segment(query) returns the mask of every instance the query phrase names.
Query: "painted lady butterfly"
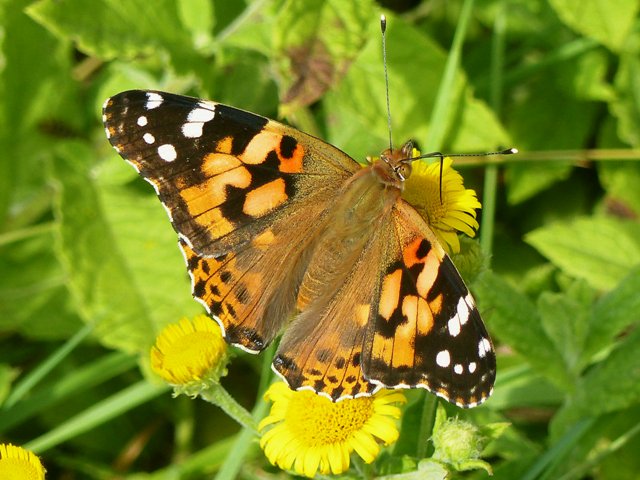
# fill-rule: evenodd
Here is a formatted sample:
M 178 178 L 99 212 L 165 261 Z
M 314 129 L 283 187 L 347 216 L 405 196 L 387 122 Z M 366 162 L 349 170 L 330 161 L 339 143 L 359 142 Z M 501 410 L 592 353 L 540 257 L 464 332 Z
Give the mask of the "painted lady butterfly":
M 154 187 L 177 232 L 192 281 L 193 294 L 219 324 L 228 342 L 249 352 L 261 352 L 285 328 L 272 368 L 294 389 L 310 389 L 333 400 L 368 395 L 380 388 L 424 388 L 461 407 L 473 407 L 486 400 L 492 391 L 496 368 L 494 351 L 470 292 L 424 219 L 400 197 L 404 182 L 411 172 L 411 144 L 381 153 L 381 159 L 365 168 L 336 147 L 278 122 L 218 103 L 156 91 L 126 91 L 106 100 L 102 116 L 110 143 Z

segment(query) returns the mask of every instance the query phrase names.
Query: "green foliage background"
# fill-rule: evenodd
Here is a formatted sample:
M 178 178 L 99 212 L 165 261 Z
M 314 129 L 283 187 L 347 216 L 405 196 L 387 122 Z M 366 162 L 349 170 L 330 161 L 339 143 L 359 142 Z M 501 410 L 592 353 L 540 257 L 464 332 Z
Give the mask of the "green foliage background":
M 636 0 L 480 0 L 472 1 L 218 0 L 1 0 L 0 5 L 0 367 L 0 442 L 25 445 L 42 456 L 51 478 L 208 478 L 215 472 L 228 479 L 238 471 L 245 478 L 264 478 L 274 472 L 250 438 L 215 407 L 183 398 L 175 399 L 146 375 L 148 350 L 162 326 L 201 311 L 193 299 L 174 233 L 152 190 L 109 146 L 100 121 L 103 99 L 128 88 L 158 89 L 204 97 L 285 121 L 331 142 L 358 159 L 380 153 L 388 139 L 378 17 L 383 10 L 388 15 L 388 66 L 395 143 L 416 138 L 424 151 L 483 151 L 515 145 L 522 154 L 504 158 L 478 158 L 456 164 L 484 202 L 481 232 L 486 269 L 469 280 L 498 349 L 499 372 L 494 397 L 473 411 L 448 411 L 481 424 L 504 421 L 513 425 L 484 451 L 498 479 L 633 479 L 640 469 L 640 313 L 640 6 Z M 224 384 L 239 402 L 252 409 L 259 394 L 256 387 L 270 359 L 240 354 Z M 397 452 L 416 456 L 420 420 L 425 394 L 412 391 Z M 363 474 L 398 473 L 408 467 L 388 461 L 389 454 Z M 238 438 L 247 445 L 239 458 L 232 447 Z M 466 250 L 477 251 L 475 242 L 465 242 Z M 455 261 L 465 267 L 465 252 Z

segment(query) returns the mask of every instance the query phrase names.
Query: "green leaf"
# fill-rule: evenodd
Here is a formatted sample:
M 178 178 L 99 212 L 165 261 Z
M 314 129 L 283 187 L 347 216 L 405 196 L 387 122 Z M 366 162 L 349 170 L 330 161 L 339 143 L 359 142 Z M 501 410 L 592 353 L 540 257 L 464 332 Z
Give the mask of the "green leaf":
M 640 4 L 635 0 L 592 0 L 588 1 L 578 0 L 551 0 L 549 2 L 563 21 L 573 29 L 602 43 L 614 51 L 619 51 L 630 32 L 639 9 Z
M 631 325 L 639 324 L 638 313 L 640 309 L 640 267 L 636 267 L 631 273 L 620 281 L 618 286 L 600 298 L 592 309 L 588 320 L 589 326 L 589 334 L 585 348 L 585 355 L 587 359 L 609 345 L 613 339 Z
M 627 50 L 620 55 L 620 64 L 615 76 L 614 84 L 616 91 L 616 98 L 610 102 L 610 109 L 613 115 L 618 121 L 617 133 L 621 140 L 637 148 L 640 147 L 640 83 L 638 79 L 640 75 L 640 32 L 635 32 Z
M 558 413 L 554 421 L 557 425 L 554 429 L 559 430 L 561 425 L 569 425 L 581 418 L 595 417 L 608 413 L 627 408 L 640 403 L 640 330 L 635 330 L 614 349 L 608 357 L 590 369 L 576 387 L 575 393 Z
M 525 241 L 530 244 L 557 266 L 571 276 L 584 279 L 596 289 L 610 289 L 629 273 L 630 269 L 640 262 L 640 225 L 633 222 L 604 217 L 580 218 L 570 223 L 554 224 L 537 229 L 525 235 Z
M 601 182 L 606 190 L 610 209 L 629 217 L 640 216 L 640 186 L 640 164 L 633 162 L 602 162 L 597 165 L 599 178 Z M 640 129 L 640 122 L 637 127 Z
M 529 162 L 525 165 L 511 165 L 507 167 L 508 190 L 508 201 L 512 204 L 518 204 L 528 199 L 557 182 L 568 178 L 572 169 L 571 165 L 563 163 L 555 164 L 536 162 Z M 531 115 L 535 115 L 534 111 Z M 522 148 L 519 144 L 518 148 Z
M 143 0 L 129 0 L 124 2 L 117 0 L 95 0 L 91 2 L 80 0 L 69 0 L 62 2 L 51 0 L 41 0 L 28 7 L 27 12 L 31 17 L 59 37 L 76 43 L 79 49 L 88 54 L 107 59 L 118 57 L 157 56 L 160 49 L 169 52 L 175 66 L 181 69 L 188 70 L 194 58 L 194 48 L 191 33 L 182 23 L 176 0 L 157 0 L 150 2 Z
M 571 387 L 572 381 L 563 367 L 564 362 L 559 352 L 554 348 L 553 343 L 543 329 L 540 317 L 531 301 L 495 274 L 488 271 L 483 272 L 474 286 L 477 293 L 480 311 L 484 313 L 484 317 L 492 334 L 518 352 L 533 368 L 542 373 L 563 390 Z
M 541 295 L 538 301 L 538 309 L 543 327 L 545 331 L 555 346 L 557 351 L 562 355 L 566 369 L 572 376 L 577 377 L 582 364 L 584 345 L 588 329 L 587 318 L 592 301 L 593 293 L 584 282 L 578 281 L 573 284 L 571 290 L 567 293 L 556 293 L 546 292 Z
M 75 83 L 71 81 L 71 49 L 69 45 L 62 45 L 48 32 L 35 23 L 23 11 L 29 2 L 24 0 L 0 2 L 1 45 L 0 88 L 0 186 L 0 230 L 4 231 L 18 224 L 25 226 L 42 215 L 42 210 L 34 213 L 31 208 L 47 209 L 49 205 L 41 205 L 46 196 L 43 162 L 48 156 L 53 142 L 43 134 L 52 133 L 74 134 L 78 128 L 86 124 L 78 108 L 79 102 Z
M 96 335 L 107 345 L 130 351 L 146 351 L 163 325 L 199 310 L 191 299 L 182 259 L 176 245 L 176 238 L 159 202 L 148 191 L 142 194 L 119 181 L 109 184 L 109 163 L 102 171 L 88 168 L 93 153 L 85 144 L 78 142 L 66 142 L 59 145 L 54 175 L 58 185 L 56 216 L 60 224 L 56 246 L 60 260 L 67 270 L 69 288 L 73 294 L 84 321 L 96 324 Z M 126 168 L 123 161 L 121 167 Z
M 306 106 L 316 101 L 330 88 L 339 82 L 371 34 L 372 27 L 378 25 L 377 9 L 371 0 L 365 0 L 357 2 L 345 2 L 341 0 L 308 0 L 304 2 L 289 0 L 281 9 L 273 26 L 273 44 L 279 75 L 279 82 L 284 108 L 295 108 L 299 106 Z

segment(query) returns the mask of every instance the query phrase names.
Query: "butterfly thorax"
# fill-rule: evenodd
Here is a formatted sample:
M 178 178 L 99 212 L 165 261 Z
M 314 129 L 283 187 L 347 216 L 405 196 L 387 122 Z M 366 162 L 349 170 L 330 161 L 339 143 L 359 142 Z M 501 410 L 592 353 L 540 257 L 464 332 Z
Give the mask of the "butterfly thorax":
M 370 166 L 363 168 L 346 181 L 341 190 L 339 198 L 328 213 L 326 224 L 319 233 L 313 256 L 305 274 L 299 293 L 298 307 L 311 303 L 324 304 L 350 279 L 351 267 L 359 262 L 366 245 L 389 220 L 393 207 L 400 197 L 403 181 L 393 177 L 394 171 L 386 162 L 380 161 Z

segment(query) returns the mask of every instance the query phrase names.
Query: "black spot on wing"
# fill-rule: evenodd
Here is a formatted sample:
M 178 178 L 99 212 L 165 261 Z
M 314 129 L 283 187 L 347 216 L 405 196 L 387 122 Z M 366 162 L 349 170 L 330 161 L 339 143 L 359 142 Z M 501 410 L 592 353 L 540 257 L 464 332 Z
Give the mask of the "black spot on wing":
M 297 140 L 290 136 L 285 134 L 282 139 L 280 145 L 280 152 L 283 157 L 287 159 L 291 158 L 298 144 Z
M 425 258 L 427 256 L 431 249 L 431 244 L 428 240 L 424 239 L 422 239 L 420 244 L 416 252 L 416 254 L 417 258 L 421 260 Z

